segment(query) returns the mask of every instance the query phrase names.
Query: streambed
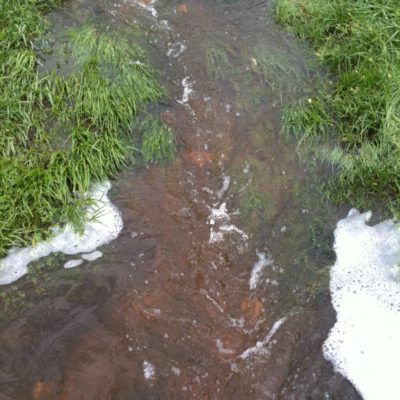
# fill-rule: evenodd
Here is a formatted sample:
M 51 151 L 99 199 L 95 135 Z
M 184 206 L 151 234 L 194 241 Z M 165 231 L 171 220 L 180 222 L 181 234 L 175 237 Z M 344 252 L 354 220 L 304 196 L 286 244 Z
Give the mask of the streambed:
M 336 318 L 329 299 L 327 267 L 334 263 L 332 232 L 337 220 L 347 213 L 348 208 L 338 209 L 323 201 L 313 182 L 318 170 L 307 170 L 295 155 L 296 143 L 279 135 L 281 110 L 284 103 L 303 95 L 312 96 L 312 85 L 319 73 L 312 65 L 312 57 L 292 38 L 274 24 L 270 6 L 262 1 L 143 1 L 70 0 L 63 9 L 49 15 L 58 32 L 69 26 L 95 22 L 126 33 L 146 44 L 153 64 L 162 72 L 161 80 L 171 95 L 157 109 L 149 110 L 175 131 L 178 142 L 178 157 L 170 164 L 127 170 L 114 180 L 110 198 L 122 213 L 124 228 L 114 242 L 100 248 L 102 257 L 70 270 L 61 268 L 68 259 L 61 255 L 38 261 L 32 268 L 32 272 L 9 288 L 2 286 L 4 312 L 0 327 L 0 398 L 17 399 L 240 399 L 250 396 L 255 399 L 359 399 L 356 391 L 323 357 L 321 347 Z M 14 304 L 5 301 L 8 290 L 14 295 Z

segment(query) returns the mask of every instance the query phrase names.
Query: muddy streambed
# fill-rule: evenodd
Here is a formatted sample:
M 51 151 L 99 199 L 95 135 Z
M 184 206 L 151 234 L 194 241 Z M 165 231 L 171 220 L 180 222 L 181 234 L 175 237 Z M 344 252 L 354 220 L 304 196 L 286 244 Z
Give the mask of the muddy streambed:
M 318 168 L 308 173 L 295 155 L 296 143 L 279 135 L 282 105 L 302 95 L 312 96 L 312 83 L 318 76 L 312 65 L 312 59 L 300 45 L 273 23 L 270 6 L 263 1 L 200 1 L 72 0 L 50 16 L 58 32 L 69 26 L 98 22 L 109 29 L 119 29 L 147 46 L 152 62 L 161 72 L 160 78 L 170 95 L 157 109 L 149 110 L 176 132 L 179 152 L 174 161 L 165 165 L 127 170 L 114 180 L 111 200 L 122 212 L 125 227 L 117 240 L 102 248 L 103 257 L 70 270 L 61 268 L 67 257 L 56 255 L 34 263 L 29 274 L 13 285 L 0 288 L 2 311 L 0 326 L 0 399 L 246 399 L 359 399 L 353 387 L 324 360 L 320 348 L 336 318 L 329 299 L 327 269 L 334 261 L 332 232 L 336 222 L 348 209 L 339 210 L 323 201 L 314 184 Z

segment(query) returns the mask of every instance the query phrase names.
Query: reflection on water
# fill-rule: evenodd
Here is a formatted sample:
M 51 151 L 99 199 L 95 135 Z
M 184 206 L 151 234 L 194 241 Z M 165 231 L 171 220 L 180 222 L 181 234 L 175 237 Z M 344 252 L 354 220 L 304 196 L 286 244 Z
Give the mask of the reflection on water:
M 295 144 L 279 137 L 280 109 L 285 102 L 310 90 L 316 73 L 306 60 L 305 52 L 266 17 L 270 12 L 262 1 L 209 1 L 137 0 L 72 0 L 51 16 L 60 35 L 64 27 L 97 19 L 111 29 L 117 29 L 146 45 L 153 62 L 162 72 L 162 79 L 172 96 L 155 113 L 177 133 L 179 148 L 178 158 L 167 166 L 127 171 L 115 181 L 111 197 L 123 214 L 124 228 L 119 238 L 101 249 L 103 257 L 68 271 L 61 268 L 65 259 L 54 257 L 32 266 L 33 273 L 17 283 L 12 303 L 2 288 L 4 311 L 0 332 L 0 393 L 6 399 L 240 399 L 250 396 L 255 399 L 358 399 L 356 392 L 322 357 L 321 346 L 335 318 L 327 293 L 326 266 L 333 262 L 330 233 L 341 212 L 322 202 L 304 168 L 295 158 Z

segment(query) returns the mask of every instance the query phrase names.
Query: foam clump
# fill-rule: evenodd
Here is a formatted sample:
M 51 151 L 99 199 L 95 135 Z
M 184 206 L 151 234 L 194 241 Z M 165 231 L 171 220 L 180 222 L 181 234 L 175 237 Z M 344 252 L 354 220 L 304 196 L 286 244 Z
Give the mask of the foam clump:
M 254 290 L 257 286 L 261 278 L 262 272 L 265 267 L 271 265 L 273 261 L 271 257 L 266 255 L 264 252 L 255 251 L 258 258 L 258 261 L 254 264 L 249 281 L 249 284 L 250 290 Z
M 54 228 L 54 236 L 48 240 L 40 243 L 33 247 L 19 248 L 12 248 L 4 259 L 0 260 L 0 285 L 9 284 L 17 280 L 27 273 L 29 263 L 56 252 L 61 252 L 65 254 L 72 255 L 83 253 L 91 253 L 98 247 L 108 243 L 116 238 L 122 229 L 123 225 L 122 217 L 119 211 L 110 201 L 107 194 L 111 187 L 111 183 L 108 181 L 101 183 L 93 184 L 89 193 L 89 197 L 93 199 L 93 203 L 87 210 L 87 222 L 84 227 L 84 233 L 80 235 L 68 224 L 63 228 Z
M 143 362 L 143 366 L 144 378 L 147 380 L 153 380 L 155 377 L 155 368 L 153 364 L 147 361 L 145 361 Z
M 64 268 L 69 269 L 74 268 L 82 264 L 83 262 L 83 260 L 81 259 L 73 259 L 68 261 L 64 264 Z
M 89 261 L 93 261 L 99 258 L 103 255 L 101 251 L 96 250 L 90 253 L 83 254 L 81 255 L 82 259 Z
M 226 203 L 222 203 L 218 208 L 210 208 L 211 212 L 208 218 L 208 222 L 211 226 L 210 231 L 209 244 L 221 242 L 224 240 L 224 233 L 235 234 L 239 234 L 244 241 L 247 241 L 249 238 L 247 234 L 242 230 L 238 228 L 234 225 L 230 223 L 231 218 L 228 212 L 227 208 Z
M 365 400 L 395 399 L 399 397 L 398 378 L 398 366 L 400 362 L 400 284 L 393 270 L 399 262 L 400 246 L 400 231 L 393 221 L 385 221 L 374 226 L 366 225 L 371 216 L 370 212 L 361 214 L 353 208 L 345 219 L 339 220 L 335 233 L 335 242 L 334 246 L 337 257 L 336 264 L 331 268 L 330 285 L 332 302 L 337 314 L 337 321 L 323 347 L 324 357 L 333 364 L 334 368 L 352 382 Z
M 142 8 L 151 13 L 151 15 L 155 18 L 159 17 L 158 16 L 158 13 L 155 7 L 156 1 L 156 0 L 141 1 L 139 0 L 133 0 L 132 3 L 133 5 L 138 6 Z

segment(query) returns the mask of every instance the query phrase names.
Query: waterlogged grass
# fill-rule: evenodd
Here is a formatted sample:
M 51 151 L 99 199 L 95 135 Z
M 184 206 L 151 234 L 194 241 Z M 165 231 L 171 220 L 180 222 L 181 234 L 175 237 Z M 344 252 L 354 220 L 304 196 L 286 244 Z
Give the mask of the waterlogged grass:
M 228 68 L 230 67 L 229 56 L 232 55 L 232 50 L 225 45 L 217 42 L 211 43 L 208 43 L 205 51 L 207 66 L 207 71 L 208 75 L 217 80 L 223 80 L 225 77 Z
M 142 143 L 141 150 L 145 163 L 161 163 L 165 161 L 170 160 L 174 157 L 176 150 L 175 136 L 171 129 L 161 122 L 160 120 L 152 118 L 147 118 L 140 123 L 138 127 L 140 132 L 142 133 Z
M 284 130 L 293 132 L 300 137 L 300 148 L 312 149 L 317 157 L 332 164 L 338 170 L 338 176 L 328 189 L 328 195 L 337 201 L 349 200 L 358 206 L 369 206 L 375 202 L 383 202 L 398 215 L 400 211 L 400 53 L 400 19 L 399 4 L 397 0 L 299 0 L 277 0 L 277 19 L 283 24 L 290 27 L 301 37 L 311 42 L 321 63 L 331 71 L 333 77 L 325 82 L 316 96 L 304 99 L 288 108 L 284 117 Z
M 282 104 L 284 98 L 289 98 L 297 93 L 303 93 L 306 84 L 311 85 L 308 68 L 302 66 L 300 62 L 288 52 L 266 50 L 260 46 L 256 46 L 253 51 L 254 56 L 251 60 L 251 66 L 253 71 L 257 74 L 262 77 L 263 81 L 268 85 L 272 92 L 279 96 Z
M 268 207 L 266 199 L 262 192 L 252 183 L 247 189 L 243 191 L 240 197 L 240 208 L 246 218 L 257 219 L 261 218 L 263 224 L 264 220 L 267 214 Z
M 18 1 L 14 0 L 0 4 L 0 17 L 2 29 L 0 36 L 0 219 L 0 257 L 12 246 L 30 245 L 51 235 L 51 227 L 69 222 L 78 229 L 82 228 L 84 208 L 91 200 L 79 195 L 88 191 L 91 182 L 102 180 L 114 174 L 134 157 L 135 151 L 132 134 L 132 124 L 135 117 L 149 102 L 156 102 L 163 93 L 157 83 L 154 72 L 146 63 L 142 51 L 123 37 L 108 31 L 103 27 L 88 26 L 70 31 L 67 49 L 69 64 L 63 74 L 53 71 L 39 72 L 40 59 L 34 48 L 46 34 L 47 26 L 43 18 L 43 12 L 58 3 L 54 1 L 25 0 Z M 153 145 L 149 141 L 146 160 L 160 159 L 164 150 L 167 157 L 172 154 L 161 138 L 153 139 Z M 168 131 L 169 141 L 173 135 Z

